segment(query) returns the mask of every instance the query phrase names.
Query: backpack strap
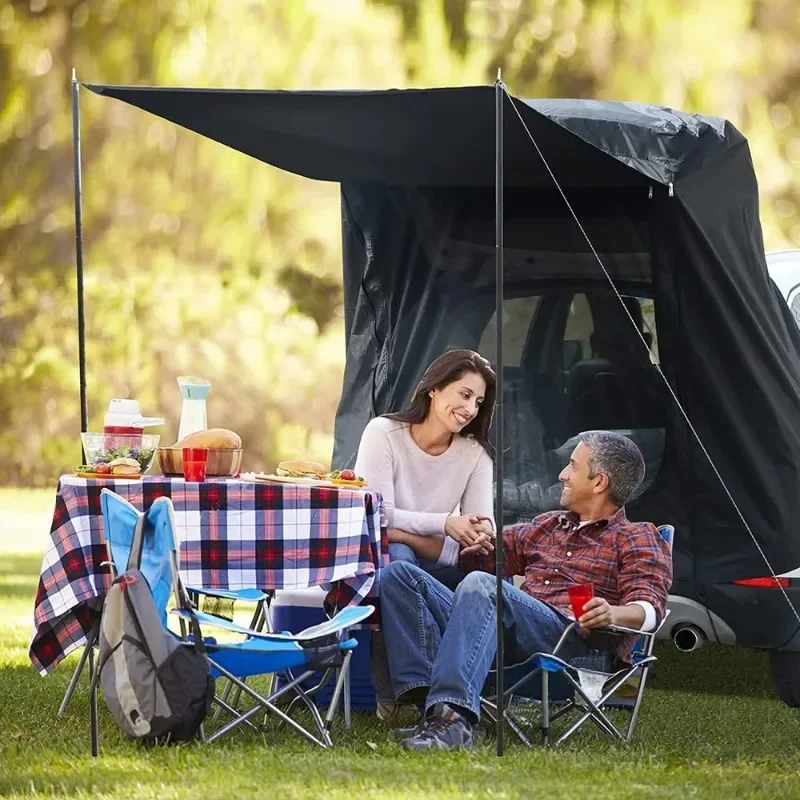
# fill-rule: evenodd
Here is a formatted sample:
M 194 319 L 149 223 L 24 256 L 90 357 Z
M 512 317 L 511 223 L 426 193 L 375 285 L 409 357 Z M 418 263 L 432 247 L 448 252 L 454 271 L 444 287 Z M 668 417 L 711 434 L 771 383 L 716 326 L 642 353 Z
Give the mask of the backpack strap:
M 173 580 L 175 584 L 175 592 L 179 607 L 182 611 L 186 612 L 189 617 L 190 628 L 194 642 L 194 649 L 199 654 L 207 661 L 208 660 L 207 651 L 203 638 L 198 619 L 195 614 L 193 606 L 186 591 L 175 564 L 175 568 L 173 572 Z
M 187 610 L 190 617 L 190 625 L 193 638 L 194 650 L 208 662 L 207 650 L 203 638 L 198 619 L 190 607 Z

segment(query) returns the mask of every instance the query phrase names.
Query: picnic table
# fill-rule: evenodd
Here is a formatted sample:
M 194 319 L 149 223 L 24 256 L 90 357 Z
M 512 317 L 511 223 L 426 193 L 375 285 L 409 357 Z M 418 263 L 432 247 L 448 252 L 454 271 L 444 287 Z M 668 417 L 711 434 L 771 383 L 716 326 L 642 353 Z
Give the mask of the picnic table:
M 102 480 L 63 476 L 59 481 L 49 541 L 43 559 L 34 609 L 34 630 L 29 651 L 32 663 L 42 675 L 49 673 L 67 654 L 84 644 L 96 621 L 103 597 L 111 585 L 100 506 L 101 489 L 113 490 L 143 512 L 160 496 L 170 497 L 174 505 L 179 543 L 179 569 L 185 584 L 215 589 L 259 588 L 264 591 L 328 586 L 331 605 L 338 607 L 377 598 L 377 571 L 388 564 L 386 529 L 381 527 L 382 499 L 376 492 L 214 478 L 200 483 L 186 483 L 182 478 L 146 477 L 140 480 Z

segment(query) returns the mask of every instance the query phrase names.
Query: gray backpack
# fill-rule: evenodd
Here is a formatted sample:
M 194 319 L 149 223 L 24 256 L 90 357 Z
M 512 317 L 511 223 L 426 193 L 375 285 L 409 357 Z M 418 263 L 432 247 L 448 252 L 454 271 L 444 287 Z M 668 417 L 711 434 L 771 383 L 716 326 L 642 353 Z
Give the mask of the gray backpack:
M 169 742 L 188 741 L 196 736 L 214 697 L 214 682 L 210 675 L 205 649 L 197 620 L 192 618 L 193 644 L 183 643 L 163 627 L 147 580 L 139 570 L 145 521 L 144 514 L 138 521 L 126 572 L 117 577 L 105 599 L 101 616 L 98 669 L 95 678 L 99 682 L 108 707 L 122 730 L 132 739 Z

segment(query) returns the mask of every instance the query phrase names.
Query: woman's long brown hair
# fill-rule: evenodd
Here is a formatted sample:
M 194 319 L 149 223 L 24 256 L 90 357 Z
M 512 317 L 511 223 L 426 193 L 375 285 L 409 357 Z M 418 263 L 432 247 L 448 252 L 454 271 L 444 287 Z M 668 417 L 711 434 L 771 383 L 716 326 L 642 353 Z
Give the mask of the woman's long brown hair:
M 454 349 L 446 352 L 434 360 L 426 370 L 415 390 L 409 406 L 402 411 L 385 415 L 392 420 L 412 424 L 419 424 L 426 420 L 430 412 L 431 402 L 429 392 L 434 389 L 440 389 L 454 382 L 469 372 L 480 375 L 486 383 L 485 395 L 476 417 L 458 434 L 464 436 L 472 436 L 494 459 L 495 449 L 489 440 L 489 429 L 491 424 L 496 398 L 496 376 L 489 361 L 474 351 L 466 349 Z

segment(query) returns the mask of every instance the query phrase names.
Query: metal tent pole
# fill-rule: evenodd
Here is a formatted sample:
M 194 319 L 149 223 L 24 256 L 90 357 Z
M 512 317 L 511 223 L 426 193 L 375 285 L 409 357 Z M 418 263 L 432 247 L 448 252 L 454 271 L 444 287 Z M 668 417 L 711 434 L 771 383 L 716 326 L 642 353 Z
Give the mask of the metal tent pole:
M 74 67 L 72 73 L 72 101 L 74 192 L 75 220 L 77 294 L 79 373 L 81 423 L 81 432 L 88 431 L 88 406 L 86 384 L 85 327 L 84 303 L 83 261 L 82 212 L 82 192 L 80 132 L 79 85 Z M 84 463 L 84 457 L 80 463 Z
M 503 552 L 502 539 L 503 517 L 503 430 L 504 424 L 503 401 L 503 318 L 504 274 L 504 209 L 503 202 L 504 180 L 503 141 L 503 107 L 505 88 L 501 78 L 501 71 L 499 67 L 495 84 L 495 131 L 496 137 L 495 160 L 495 216 L 496 352 L 497 392 L 494 425 L 495 429 L 496 467 L 495 518 L 497 534 L 496 549 L 496 614 L 497 636 L 496 669 L 497 681 L 497 716 L 496 727 L 497 755 L 502 757 L 504 750 L 504 683 L 503 679 L 504 657 L 503 628 Z

